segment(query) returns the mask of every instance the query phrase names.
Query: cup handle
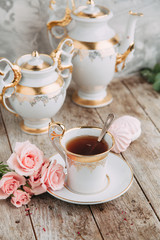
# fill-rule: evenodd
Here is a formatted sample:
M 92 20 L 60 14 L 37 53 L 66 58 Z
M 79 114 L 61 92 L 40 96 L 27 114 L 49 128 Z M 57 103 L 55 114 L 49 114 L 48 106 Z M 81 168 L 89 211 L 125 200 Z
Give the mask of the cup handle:
M 48 132 L 49 138 L 52 144 L 56 151 L 60 154 L 63 159 L 66 165 L 66 156 L 64 151 L 60 145 L 60 137 L 62 137 L 65 131 L 65 129 L 64 125 L 58 122 L 50 122 L 49 125 L 49 130 Z

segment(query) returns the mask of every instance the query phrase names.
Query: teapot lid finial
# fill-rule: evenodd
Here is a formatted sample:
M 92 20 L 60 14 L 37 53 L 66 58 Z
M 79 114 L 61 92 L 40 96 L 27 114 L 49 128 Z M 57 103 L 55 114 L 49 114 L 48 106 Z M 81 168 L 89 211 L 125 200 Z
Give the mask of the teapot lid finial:
M 91 18 L 89 19 L 95 18 L 99 18 L 108 16 L 110 13 L 109 9 L 106 8 L 102 6 L 95 5 L 95 4 L 94 0 L 87 0 L 86 4 L 85 6 L 81 6 L 73 11 L 73 14 L 81 18 Z
M 34 50 L 31 55 L 34 57 L 38 57 L 39 55 L 38 51 Z
M 89 5 L 95 5 L 94 0 L 88 0 L 87 3 Z

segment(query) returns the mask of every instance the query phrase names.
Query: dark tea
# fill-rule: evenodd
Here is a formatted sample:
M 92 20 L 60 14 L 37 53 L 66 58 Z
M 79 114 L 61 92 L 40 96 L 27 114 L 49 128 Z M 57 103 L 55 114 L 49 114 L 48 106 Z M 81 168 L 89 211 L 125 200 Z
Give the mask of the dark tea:
M 107 143 L 103 138 L 100 143 L 99 141 L 98 143 L 97 138 L 96 136 L 81 136 L 74 138 L 69 141 L 66 146 L 66 149 L 71 152 L 76 154 L 85 155 L 94 155 L 102 153 L 108 150 L 108 145 Z

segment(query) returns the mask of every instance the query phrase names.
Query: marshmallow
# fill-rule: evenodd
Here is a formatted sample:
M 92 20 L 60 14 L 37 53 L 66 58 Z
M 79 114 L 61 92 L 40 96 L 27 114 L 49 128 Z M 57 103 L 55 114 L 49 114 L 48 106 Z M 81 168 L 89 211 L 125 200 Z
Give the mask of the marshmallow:
M 131 136 L 131 140 L 132 142 L 136 140 L 141 134 L 141 125 L 140 121 L 136 118 L 128 115 L 124 115 L 126 116 L 123 116 L 115 120 L 112 125 L 121 127 L 122 128 L 128 129 L 129 132 L 130 130 Z
M 112 151 L 114 151 L 116 153 L 124 152 L 127 149 L 131 142 L 131 135 L 129 131 L 127 130 L 129 129 L 122 128 L 117 125 L 119 124 L 115 125 L 114 126 L 114 122 L 109 129 L 108 131 L 113 135 L 115 142 L 115 144 L 113 148 L 112 147 Z
M 111 126 L 108 131 L 112 134 L 115 140 L 115 145 L 112 150 L 117 153 L 119 153 L 125 151 L 130 144 L 132 142 L 138 138 L 140 136 L 141 132 L 141 125 L 140 121 L 136 118 L 131 116 L 125 115 L 127 116 L 123 116 L 115 120 Z

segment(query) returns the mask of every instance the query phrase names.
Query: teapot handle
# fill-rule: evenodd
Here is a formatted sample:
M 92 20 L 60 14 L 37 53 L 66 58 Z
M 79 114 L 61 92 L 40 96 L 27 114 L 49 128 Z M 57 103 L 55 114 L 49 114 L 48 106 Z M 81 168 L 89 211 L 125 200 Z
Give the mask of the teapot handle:
M 53 37 L 57 39 L 61 39 L 62 38 L 67 34 L 67 30 L 65 28 L 71 21 L 72 19 L 70 13 L 71 15 L 71 11 L 69 7 L 68 8 L 68 3 L 67 1 L 67 6 L 65 10 L 65 16 L 60 20 L 54 20 L 47 23 L 47 26 L 48 34 Z M 64 31 L 65 32 L 61 35 L 56 35 L 56 33 L 53 33 L 52 29 L 57 26 L 62 27 Z M 51 0 L 50 0 L 50 4 L 49 5 L 50 9 L 53 9 L 52 5 L 57 3 L 55 2 L 57 1 Z
M 66 38 L 62 40 L 61 41 L 58 46 L 57 49 L 52 52 L 50 56 L 52 57 L 52 59 L 56 60 L 58 65 L 58 69 L 61 76 L 64 79 L 65 83 L 65 88 L 67 89 L 70 83 L 71 79 L 72 72 L 73 66 L 71 61 L 73 56 L 74 48 L 73 42 L 71 39 L 67 38 Z
M 21 79 L 21 70 L 19 66 L 11 63 L 8 59 L 4 58 L 0 58 L 0 62 L 4 62 L 8 63 L 12 70 L 14 74 L 14 76 L 13 80 L 10 81 L 9 78 L 9 76 L 6 81 L 3 80 L 6 75 L 9 71 L 5 72 L 5 73 L 0 71 L 0 75 L 3 76 L 0 82 L 0 101 L 5 108 L 10 112 L 16 115 L 17 116 L 18 114 L 12 109 L 8 106 L 6 102 L 6 98 L 8 98 L 15 92 L 15 88 L 17 84 L 18 84 Z M 9 90 L 8 92 L 7 94 L 7 90 Z

